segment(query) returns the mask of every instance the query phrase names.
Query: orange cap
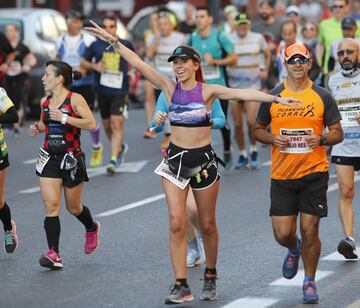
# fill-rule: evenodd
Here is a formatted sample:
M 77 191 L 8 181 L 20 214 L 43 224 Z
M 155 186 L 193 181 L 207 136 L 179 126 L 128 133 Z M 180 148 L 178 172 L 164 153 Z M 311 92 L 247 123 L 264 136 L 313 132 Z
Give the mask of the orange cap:
M 300 55 L 304 57 L 309 59 L 310 58 L 310 54 L 309 51 L 306 46 L 302 44 L 294 43 L 285 49 L 284 53 L 284 57 L 285 61 L 289 60 L 292 57 L 296 55 Z

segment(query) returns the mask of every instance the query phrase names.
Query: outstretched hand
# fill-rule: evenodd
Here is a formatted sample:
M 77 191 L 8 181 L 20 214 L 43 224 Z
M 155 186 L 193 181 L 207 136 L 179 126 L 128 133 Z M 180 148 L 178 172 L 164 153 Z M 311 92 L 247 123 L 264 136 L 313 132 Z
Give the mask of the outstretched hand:
M 118 40 L 117 39 L 117 38 L 113 36 L 106 31 L 102 28 L 96 23 L 92 20 L 90 20 L 90 23 L 94 26 L 92 27 L 86 27 L 84 28 L 86 31 L 100 39 L 109 42 Z
M 277 97 L 276 100 L 276 102 L 282 105 L 289 106 L 295 106 L 295 108 L 300 107 L 301 105 L 301 101 L 297 99 L 295 99 L 291 97 Z

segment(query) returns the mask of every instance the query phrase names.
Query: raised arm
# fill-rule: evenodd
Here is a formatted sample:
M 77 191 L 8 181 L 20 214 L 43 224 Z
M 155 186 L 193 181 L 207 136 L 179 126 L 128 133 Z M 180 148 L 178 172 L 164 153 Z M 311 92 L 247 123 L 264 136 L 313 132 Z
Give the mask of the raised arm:
M 230 100 L 249 101 L 253 101 L 267 103 L 277 103 L 288 106 L 294 105 L 298 105 L 299 101 L 293 98 L 285 98 L 277 96 L 267 94 L 257 90 L 253 89 L 238 89 L 225 87 L 220 85 L 212 84 L 204 84 L 205 93 L 205 97 L 211 99 L 220 98 L 218 99 Z
M 91 24 L 95 27 L 86 27 L 85 30 L 103 40 L 108 42 L 115 52 L 119 53 L 131 66 L 137 70 L 147 79 L 156 86 L 163 91 L 169 96 L 172 92 L 176 84 L 168 78 L 159 74 L 156 70 L 146 63 L 134 52 L 122 44 L 114 37 L 99 26 L 94 22 L 90 20 Z

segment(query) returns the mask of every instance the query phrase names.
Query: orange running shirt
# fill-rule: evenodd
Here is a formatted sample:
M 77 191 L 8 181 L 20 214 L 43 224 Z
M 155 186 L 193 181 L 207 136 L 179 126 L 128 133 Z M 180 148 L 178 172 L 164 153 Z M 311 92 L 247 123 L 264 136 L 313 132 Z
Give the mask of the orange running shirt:
M 295 93 L 290 91 L 287 87 L 286 82 L 273 89 L 270 93 L 276 95 L 278 94 L 283 97 L 292 97 L 301 101 L 302 105 L 297 111 L 295 108 L 276 104 L 261 104 L 258 114 L 257 121 L 262 125 L 271 125 L 272 134 L 289 136 L 289 143 L 285 151 L 281 151 L 272 144 L 272 158 L 271 175 L 272 179 L 286 180 L 291 179 L 298 179 L 315 172 L 324 172 L 328 171 L 328 164 L 325 146 L 320 146 L 312 150 L 308 148 L 303 136 L 311 132 L 317 135 L 322 135 L 325 126 L 331 125 L 341 121 L 341 116 L 335 103 L 331 95 L 328 91 L 309 81 L 309 85 L 305 90 Z

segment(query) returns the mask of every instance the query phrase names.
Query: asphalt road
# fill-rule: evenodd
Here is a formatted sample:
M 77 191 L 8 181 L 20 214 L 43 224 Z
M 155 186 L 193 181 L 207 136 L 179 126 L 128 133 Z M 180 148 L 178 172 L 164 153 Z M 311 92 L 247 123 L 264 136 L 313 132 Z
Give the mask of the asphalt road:
M 6 132 L 10 153 L 10 165 L 6 189 L 6 198 L 17 224 L 20 246 L 12 256 L 0 251 L 0 307 L 165 307 L 163 300 L 174 280 L 168 252 L 167 231 L 167 210 L 159 177 L 152 172 L 160 161 L 160 146 L 162 135 L 153 140 L 143 140 L 142 135 L 145 127 L 143 110 L 130 110 L 130 119 L 126 122 L 125 135 L 129 148 L 122 171 L 112 177 L 106 175 L 103 168 L 89 169 L 90 182 L 85 185 L 83 200 L 102 225 L 100 248 L 93 255 L 83 254 L 83 226 L 64 209 L 61 215 L 61 228 L 60 251 L 64 264 L 63 271 L 49 271 L 39 266 L 38 259 L 47 249 L 43 226 L 44 212 L 34 168 L 34 162 L 38 147 L 43 143 L 43 136 L 29 138 L 24 129 L 19 137 L 15 138 L 11 132 Z M 190 269 L 188 278 L 195 300 L 183 307 L 301 307 L 302 297 L 301 285 L 303 276 L 302 263 L 297 277 L 290 281 L 281 280 L 281 266 L 287 251 L 274 241 L 268 212 L 270 175 L 268 162 L 270 158 L 269 148 L 259 145 L 261 166 L 258 170 L 221 170 L 221 189 L 218 200 L 217 218 L 220 236 L 218 271 L 218 282 L 219 296 L 216 302 L 204 303 L 199 300 L 203 267 Z M 337 214 L 338 189 L 332 168 L 328 198 L 329 216 L 321 221 L 322 254 L 318 268 L 317 283 L 320 300 L 318 307 L 360 307 L 360 268 L 358 262 L 346 262 L 336 252 L 338 241 L 343 237 Z M 214 148 L 222 156 L 220 132 L 213 132 Z M 359 238 L 359 196 L 354 201 L 356 216 L 356 238 Z M 83 132 L 83 147 L 90 155 L 90 140 L 88 132 Z M 102 131 L 101 138 L 105 145 L 104 165 L 109 157 L 108 144 Z M 360 190 L 356 183 L 356 194 Z

